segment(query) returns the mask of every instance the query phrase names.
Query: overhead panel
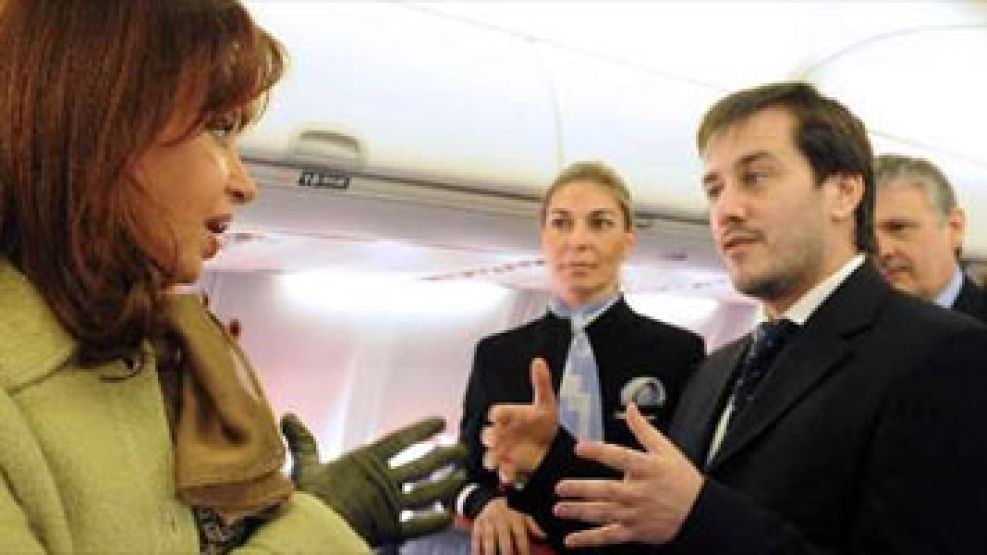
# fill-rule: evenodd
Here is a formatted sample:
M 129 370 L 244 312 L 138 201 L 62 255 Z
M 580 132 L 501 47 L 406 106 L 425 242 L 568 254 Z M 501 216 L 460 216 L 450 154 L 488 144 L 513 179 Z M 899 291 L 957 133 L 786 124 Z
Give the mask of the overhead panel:
M 546 64 L 554 82 L 559 105 L 560 128 L 563 157 L 566 161 L 594 159 L 608 161 L 625 179 L 631 188 L 637 208 L 642 211 L 700 221 L 705 220 L 705 203 L 699 183 L 699 159 L 694 146 L 694 129 L 705 110 L 721 93 L 710 87 L 546 46 L 544 53 Z
M 247 158 L 247 164 L 263 190 L 257 201 L 243 207 L 241 220 L 242 230 L 262 234 L 307 236 L 315 238 L 373 241 L 398 241 L 441 249 L 514 254 L 537 252 L 538 201 L 536 196 L 511 195 L 498 191 L 445 186 L 433 183 L 390 179 L 340 171 L 303 169 Z
M 291 59 L 290 71 L 274 93 L 266 117 L 242 142 L 243 152 L 258 153 L 285 161 L 331 163 L 354 169 L 465 184 L 500 184 L 532 191 L 544 186 L 556 169 L 557 151 L 551 93 L 527 41 L 484 30 L 393 3 L 295 2 L 252 2 L 249 7 L 261 24 L 285 43 Z

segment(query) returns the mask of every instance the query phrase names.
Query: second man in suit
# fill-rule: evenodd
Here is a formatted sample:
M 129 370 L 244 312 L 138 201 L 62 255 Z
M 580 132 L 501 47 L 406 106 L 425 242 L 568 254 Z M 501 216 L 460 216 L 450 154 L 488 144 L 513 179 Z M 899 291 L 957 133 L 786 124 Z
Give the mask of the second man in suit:
M 552 546 L 561 551 L 563 535 L 578 528 L 575 523 L 554 518 L 550 512 L 554 492 L 534 485 L 522 490 L 501 487 L 497 474 L 484 468 L 480 435 L 491 404 L 528 401 L 532 394 L 528 367 L 540 356 L 551 370 L 551 389 L 558 391 L 561 426 L 555 427 L 548 462 L 579 476 L 614 476 L 607 468 L 572 457 L 573 438 L 591 438 L 626 445 L 637 445 L 622 419 L 627 403 L 636 402 L 656 426 L 665 429 L 688 376 L 705 353 L 700 336 L 638 314 L 629 307 L 619 292 L 619 270 L 634 244 L 633 216 L 629 193 L 618 173 L 598 162 L 581 162 L 567 167 L 544 194 L 541 213 L 541 244 L 553 292 L 548 314 L 523 326 L 485 338 L 478 344 L 463 406 L 461 437 L 469 448 L 468 472 L 472 482 L 460 495 L 458 506 L 463 514 L 473 519 L 473 549 L 485 555 L 527 553 L 528 535 L 546 535 Z M 635 552 L 624 545 L 619 552 Z
M 877 259 L 880 269 L 890 283 L 900 290 L 938 304 L 987 321 L 987 294 L 962 272 L 959 262 L 966 224 L 964 211 L 958 206 L 953 189 L 946 177 L 935 165 L 924 159 L 891 154 L 877 156 L 875 163 L 875 177 L 877 186 L 875 226 L 879 249 Z

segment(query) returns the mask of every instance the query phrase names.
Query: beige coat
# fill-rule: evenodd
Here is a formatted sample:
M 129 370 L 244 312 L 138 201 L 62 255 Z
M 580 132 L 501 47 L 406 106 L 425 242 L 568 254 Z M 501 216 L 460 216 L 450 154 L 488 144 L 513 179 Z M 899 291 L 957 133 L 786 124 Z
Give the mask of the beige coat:
M 160 389 L 153 364 L 127 380 L 104 380 L 100 375 L 124 372 L 123 362 L 112 362 L 101 368 L 82 370 L 73 364 L 76 342 L 67 334 L 29 281 L 7 264 L 0 262 L 0 521 L 0 553 L 198 553 L 198 537 L 191 510 L 175 497 L 172 448 Z M 340 517 L 310 495 L 295 492 L 276 517 L 259 529 L 241 551 L 245 553 L 302 552 L 341 554 L 370 552 Z

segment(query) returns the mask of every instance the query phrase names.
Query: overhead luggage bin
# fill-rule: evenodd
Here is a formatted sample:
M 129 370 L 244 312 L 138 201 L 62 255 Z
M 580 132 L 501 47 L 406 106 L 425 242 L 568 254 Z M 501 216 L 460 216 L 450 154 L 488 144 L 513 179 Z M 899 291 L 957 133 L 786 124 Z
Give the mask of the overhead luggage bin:
M 273 93 L 267 113 L 257 128 L 244 137 L 241 150 L 248 156 L 293 163 L 327 165 L 362 173 L 478 187 L 503 186 L 535 194 L 554 174 L 558 166 L 554 100 L 537 57 L 527 41 L 386 3 L 288 2 L 258 2 L 249 6 L 260 22 L 285 43 L 290 56 L 289 73 Z
M 706 109 L 723 94 L 720 90 L 657 72 L 647 71 L 545 46 L 546 65 L 553 79 L 558 100 L 562 151 L 565 160 L 602 159 L 616 167 L 631 187 L 638 210 L 660 217 L 704 223 L 706 219 L 706 205 L 699 179 L 699 157 L 695 149 L 694 131 Z
M 630 107 L 619 108 L 612 124 L 605 121 L 603 112 L 590 114 L 601 126 L 622 129 L 604 133 L 604 138 L 625 136 L 628 140 L 611 145 L 579 139 L 593 132 L 576 114 L 560 112 L 558 84 L 544 52 L 529 40 L 391 3 L 254 2 L 250 7 L 260 22 L 286 44 L 291 64 L 286 78 L 274 92 L 263 120 L 240 140 L 241 151 L 263 191 L 258 200 L 245 208 L 237 226 L 248 244 L 251 237 L 287 244 L 289 237 L 394 240 L 444 249 L 537 256 L 538 199 L 564 163 L 580 158 L 606 160 L 627 176 L 639 201 L 639 186 L 655 189 L 641 206 L 637 260 L 717 266 L 700 208 L 685 209 L 677 193 L 661 194 L 660 188 L 672 183 L 698 191 L 691 180 L 637 177 L 633 168 L 622 166 L 636 155 L 644 168 L 670 169 L 647 152 L 664 144 L 640 140 L 649 137 L 651 122 L 632 121 Z M 277 258 L 266 256 L 262 264 L 225 257 L 237 269 L 278 269 Z M 566 153 L 566 128 L 581 132 L 571 138 L 572 149 Z M 673 210 L 658 202 L 679 203 Z
M 263 190 L 257 201 L 245 208 L 237 224 L 243 238 L 290 245 L 292 237 L 358 240 L 397 240 L 425 246 L 493 252 L 536 252 L 537 198 L 559 168 L 554 98 L 537 57 L 529 42 L 388 3 L 259 2 L 249 5 L 256 18 L 287 46 L 290 70 L 273 93 L 263 119 L 241 139 L 239 150 Z M 240 269 L 274 269 L 299 266 L 296 259 L 281 261 L 269 255 L 261 262 L 238 258 L 231 266 Z M 317 267 L 322 257 L 313 255 L 312 264 Z M 249 252 L 244 243 L 236 251 Z

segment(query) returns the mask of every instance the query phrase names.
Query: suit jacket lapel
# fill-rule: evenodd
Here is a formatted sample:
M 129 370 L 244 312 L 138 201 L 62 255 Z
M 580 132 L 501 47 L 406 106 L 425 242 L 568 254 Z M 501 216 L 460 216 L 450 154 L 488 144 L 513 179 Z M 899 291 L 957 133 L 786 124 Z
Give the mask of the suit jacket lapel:
M 625 350 L 627 335 L 632 333 L 637 317 L 622 298 L 586 328 L 594 350 L 594 354 L 600 373 L 600 391 L 604 422 L 611 418 L 620 407 L 620 390 L 627 381 L 646 369 L 630 367 Z M 661 349 L 661 345 L 650 345 L 655 349 Z
M 709 466 L 711 471 L 739 450 L 752 441 L 812 389 L 814 385 L 835 368 L 849 353 L 843 339 L 831 336 L 821 337 L 804 334 L 785 349 L 760 387 L 756 401 L 750 404 L 744 412 L 736 417 L 724 439 L 719 450 Z
M 815 387 L 829 373 L 839 368 L 841 363 L 853 353 L 848 338 L 873 322 L 878 304 L 890 289 L 868 262 L 852 274 L 815 312 L 782 352 L 763 382 L 755 400 L 735 421 L 708 469 L 712 471 L 753 441 Z
M 964 276 L 963 284 L 957 297 L 953 304 L 952 309 L 975 317 L 982 318 L 984 310 L 984 300 L 981 292 L 978 288 L 969 278 Z
M 549 366 L 554 391 L 558 392 L 564 371 L 569 344 L 571 340 L 571 332 L 568 320 L 562 319 L 549 312 L 543 316 L 539 323 L 537 337 L 538 343 L 535 349 L 536 356 L 540 356 L 545 359 Z M 530 379 L 526 371 L 525 380 L 530 388 Z
M 721 416 L 725 401 L 730 392 L 731 377 L 750 341 L 749 335 L 721 348 L 710 356 L 694 377 L 692 385 L 688 387 L 675 415 L 670 430 L 670 436 L 698 467 L 705 466 L 706 454 L 717 423 Z

